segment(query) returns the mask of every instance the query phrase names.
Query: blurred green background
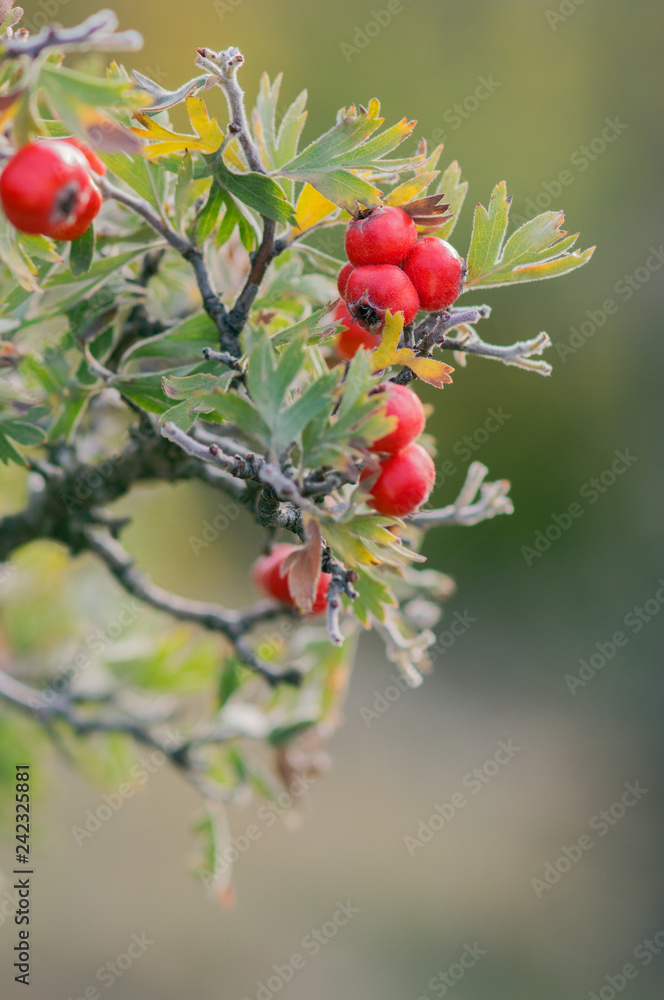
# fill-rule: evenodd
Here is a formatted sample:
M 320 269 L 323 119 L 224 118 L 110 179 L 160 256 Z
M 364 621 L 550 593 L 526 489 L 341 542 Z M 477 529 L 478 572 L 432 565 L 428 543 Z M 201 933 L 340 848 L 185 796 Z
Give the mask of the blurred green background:
M 608 0 L 515 2 L 404 0 L 377 34 L 363 29 L 386 4 L 250 0 L 183 3 L 115 1 L 122 25 L 143 31 L 146 49 L 126 62 L 173 89 L 192 74 L 195 47 L 239 45 L 247 58 L 241 81 L 253 100 L 261 71 L 284 72 L 283 99 L 309 88 L 308 138 L 330 126 L 339 107 L 378 96 L 389 124 L 404 115 L 420 120 L 416 136 L 446 140 L 443 163 L 458 159 L 471 189 L 453 242 L 466 254 L 474 204 L 505 178 L 517 216 L 537 197 L 541 208 L 565 209 L 568 229 L 598 248 L 589 266 L 570 276 L 486 295 L 494 314 L 480 332 L 503 344 L 547 331 L 555 343 L 577 349 L 546 354 L 555 367 L 550 380 L 473 357 L 440 397 L 428 426 L 457 471 L 439 478 L 434 501 L 444 505 L 456 496 L 471 456 L 489 465 L 490 478 L 510 478 L 516 514 L 469 529 L 440 529 L 429 536 L 426 550 L 432 565 L 453 575 L 459 587 L 438 630 L 445 631 L 457 611 L 475 620 L 444 654 L 422 689 L 405 693 L 368 727 L 361 713 L 388 687 L 393 671 L 370 636 L 362 642 L 343 727 L 332 743 L 333 771 L 314 787 L 295 831 L 280 821 L 267 830 L 237 864 L 235 911 L 218 910 L 186 871 L 195 796 L 164 768 L 91 839 L 76 847 L 69 829 L 100 803 L 100 792 L 60 765 L 39 812 L 39 875 L 34 897 L 35 998 L 83 997 L 100 967 L 125 951 L 133 932 L 154 942 L 112 986 L 115 1000 L 284 998 L 415 1000 L 452 994 L 455 1000 L 557 1000 L 565 996 L 651 1000 L 662 995 L 664 952 L 641 960 L 633 949 L 663 929 L 661 842 L 662 622 L 656 595 L 664 570 L 662 551 L 661 377 L 662 223 L 661 43 L 664 15 L 661 3 Z M 247 522 L 195 557 L 187 540 L 217 508 L 219 496 L 189 487 L 140 491 L 127 506 L 137 517 L 126 541 L 163 584 L 207 599 L 243 600 L 233 561 L 255 557 L 260 538 Z M 628 781 L 649 789 L 552 887 L 537 894 L 531 883 L 588 829 L 591 818 L 620 798 Z M 468 803 L 412 857 L 403 841 L 440 805 L 464 791 Z M 621 629 L 630 637 L 590 682 L 571 693 L 565 679 Z M 530 566 L 522 551 L 576 500 L 585 512 Z M 475 796 L 463 777 L 494 756 L 500 739 L 522 748 Z M 313 955 L 301 942 L 349 900 L 360 911 Z M 579 490 L 611 466 L 617 449 L 638 459 L 593 502 Z M 69 25 L 91 12 L 89 1 L 70 0 L 58 16 Z M 306 960 L 285 985 L 274 970 L 298 951 Z M 638 635 L 622 623 L 631 609 L 651 602 Z M 254 805 L 230 814 L 236 836 L 255 820 Z M 496 432 L 483 432 L 489 410 L 509 416 Z M 8 964 L 13 935 L 0 927 L 0 953 Z M 481 958 L 458 965 L 465 947 L 478 945 Z M 221 92 L 209 102 L 225 121 Z M 636 978 L 620 980 L 624 964 L 634 964 Z

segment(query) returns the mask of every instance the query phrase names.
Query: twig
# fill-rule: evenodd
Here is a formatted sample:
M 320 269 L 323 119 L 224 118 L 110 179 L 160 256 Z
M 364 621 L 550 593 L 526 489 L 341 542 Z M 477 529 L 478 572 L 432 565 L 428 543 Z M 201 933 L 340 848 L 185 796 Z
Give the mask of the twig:
M 321 567 L 323 571 L 331 574 L 327 596 L 327 630 L 331 641 L 337 645 L 343 644 L 344 638 L 340 626 L 340 618 L 343 607 L 340 595 L 345 594 L 352 600 L 358 597 L 357 593 L 352 585 L 358 579 L 356 571 L 346 569 L 332 554 L 330 548 L 326 547 L 323 552 L 322 563 Z
M 465 338 L 456 340 L 444 339 L 439 346 L 444 349 L 476 355 L 500 361 L 506 365 L 513 366 L 538 373 L 544 376 L 549 376 L 552 371 L 552 367 L 549 363 L 542 360 L 532 360 L 532 355 L 539 355 L 552 344 L 548 334 L 543 332 L 531 340 L 517 342 L 511 345 L 506 346 L 487 344 L 479 337 L 473 329 L 469 327 L 469 333 Z
M 230 456 L 221 451 L 217 444 L 203 445 L 171 422 L 167 422 L 162 429 L 162 434 L 189 455 L 211 464 L 237 478 L 265 484 L 273 488 L 279 499 L 293 504 L 303 510 L 316 511 L 315 505 L 301 495 L 294 482 L 283 473 L 280 469 L 263 458 L 252 453 Z
M 251 669 L 263 677 L 273 686 L 283 683 L 295 683 L 293 671 L 283 674 L 274 671 L 255 657 L 244 639 L 245 634 L 258 623 L 274 617 L 283 611 L 282 606 L 274 602 L 261 602 L 257 609 L 248 608 L 244 613 L 232 611 L 213 604 L 192 600 L 175 595 L 159 587 L 136 568 L 132 559 L 119 543 L 106 532 L 93 528 L 88 528 L 84 531 L 88 549 L 101 560 L 126 591 L 156 609 L 167 613 L 178 620 L 195 623 L 210 631 L 222 633 L 233 643 L 238 653 Z
M 231 121 L 230 129 L 237 137 L 244 151 L 250 169 L 261 173 L 265 172 L 258 150 L 252 138 L 244 104 L 244 93 L 237 79 L 237 72 L 244 62 L 244 57 L 238 48 L 232 47 L 217 53 L 207 48 L 199 48 L 195 64 L 215 77 L 218 84 L 224 92 L 228 103 Z
M 415 525 L 426 529 L 443 525 L 473 525 L 502 514 L 512 514 L 514 509 L 513 504 L 508 495 L 510 484 L 507 479 L 485 484 L 484 480 L 488 472 L 488 468 L 480 462 L 475 462 L 469 467 L 465 483 L 459 495 L 454 503 L 444 508 L 417 513 L 410 519 Z M 474 500 L 479 490 L 481 499 Z
M 135 51 L 143 47 L 143 37 L 135 30 L 114 33 L 119 23 L 114 11 L 104 10 L 92 15 L 76 27 L 66 28 L 56 24 L 44 26 L 38 33 L 27 37 L 20 35 L 3 39 L 0 45 L 0 55 L 10 57 L 27 56 L 34 59 L 42 52 L 49 49 L 60 49 L 68 51 L 82 47 L 87 51 L 94 49 L 98 51 Z
M 99 178 L 98 183 L 104 195 L 124 205 L 144 218 L 156 232 L 160 234 L 193 268 L 205 310 L 216 325 L 223 343 L 227 341 L 226 310 L 219 296 L 213 288 L 211 278 L 204 260 L 203 252 L 188 240 L 176 232 L 166 219 L 159 215 L 144 199 L 118 188 L 105 178 Z M 229 346 L 229 350 L 237 352 L 237 344 L 234 340 Z

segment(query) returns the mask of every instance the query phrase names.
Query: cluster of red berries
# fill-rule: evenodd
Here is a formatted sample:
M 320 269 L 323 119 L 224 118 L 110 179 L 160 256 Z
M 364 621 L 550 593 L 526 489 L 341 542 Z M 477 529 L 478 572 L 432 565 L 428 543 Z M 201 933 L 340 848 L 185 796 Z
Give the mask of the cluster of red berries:
M 378 512 L 386 515 L 402 517 L 411 513 L 428 499 L 435 483 L 436 473 L 432 458 L 424 448 L 414 440 L 423 432 L 426 418 L 424 408 L 418 396 L 405 386 L 390 382 L 380 386 L 376 391 L 387 394 L 386 414 L 395 418 L 397 422 L 394 430 L 372 444 L 371 451 L 381 455 L 377 477 L 369 487 L 370 503 Z M 368 466 L 361 474 L 361 481 L 375 475 L 375 470 Z
M 405 210 L 393 206 L 382 206 L 361 214 L 350 222 L 345 233 L 345 248 L 349 263 L 343 267 L 338 277 L 338 289 L 345 306 L 340 303 L 334 317 L 346 326 L 337 339 L 337 352 L 343 357 L 352 357 L 361 346 L 370 349 L 376 347 L 384 325 L 386 311 L 403 313 L 405 325 L 411 323 L 419 310 L 438 311 L 447 308 L 457 299 L 462 287 L 464 263 L 455 249 L 447 242 L 436 237 L 418 237 L 415 221 Z
M 20 231 L 33 234 L 41 234 L 57 240 L 74 241 L 86 231 L 98 213 L 102 203 L 102 197 L 92 175 L 104 176 L 107 166 L 87 147 L 74 138 L 32 141 L 20 148 L 9 161 L 0 175 L 0 199 L 6 217 Z

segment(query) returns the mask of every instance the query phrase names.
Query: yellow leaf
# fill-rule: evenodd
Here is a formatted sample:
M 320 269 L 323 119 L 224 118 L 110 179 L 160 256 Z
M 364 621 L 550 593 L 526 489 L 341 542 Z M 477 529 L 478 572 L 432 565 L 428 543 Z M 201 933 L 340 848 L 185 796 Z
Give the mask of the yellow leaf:
M 337 210 L 337 206 L 322 195 L 307 182 L 304 186 L 299 196 L 296 207 L 296 223 L 291 232 L 291 236 L 304 232 Z
M 400 362 L 407 365 L 420 379 L 439 388 L 443 388 L 444 384 L 448 384 L 453 383 L 449 373 L 454 371 L 454 368 L 442 362 L 429 358 L 424 358 L 416 357 L 412 351 L 413 358 L 409 361 Z
M 224 135 L 218 125 L 216 117 L 211 120 L 205 104 L 201 98 L 193 96 L 186 99 L 186 105 L 189 119 L 194 130 L 203 142 L 209 147 L 206 151 L 211 152 L 216 151 L 223 141 Z
M 388 309 L 386 312 L 381 344 L 373 351 L 374 371 L 381 371 L 394 363 L 392 359 L 395 353 L 404 326 L 404 315 L 401 311 L 393 315 Z
M 206 153 L 215 152 L 223 141 L 224 137 L 215 119 L 210 119 L 206 106 L 200 98 L 190 97 L 186 102 L 188 114 L 196 135 L 191 135 L 174 132 L 157 123 L 141 110 L 134 112 L 134 117 L 144 128 L 131 128 L 133 134 L 152 143 L 143 150 L 143 155 L 149 159 L 186 150 L 199 150 Z
M 428 383 L 440 388 L 452 382 L 449 373 L 455 370 L 445 363 L 426 357 L 418 357 L 411 348 L 397 348 L 403 328 L 403 313 L 399 312 L 394 315 L 387 309 L 381 343 L 373 352 L 374 372 L 381 371 L 393 365 L 403 365 L 411 369 L 419 378 Z

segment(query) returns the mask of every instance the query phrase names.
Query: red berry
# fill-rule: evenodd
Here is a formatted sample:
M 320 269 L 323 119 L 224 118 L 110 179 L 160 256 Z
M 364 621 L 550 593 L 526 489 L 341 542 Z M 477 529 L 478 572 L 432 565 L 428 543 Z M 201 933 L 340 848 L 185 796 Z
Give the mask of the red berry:
M 436 237 L 426 237 L 417 241 L 403 264 L 403 269 L 413 284 L 419 297 L 421 308 L 428 311 L 439 311 L 453 304 L 461 292 L 461 283 L 464 263 L 455 249 L 449 243 Z
M 107 173 L 107 167 L 99 157 L 87 146 L 75 137 L 69 137 L 61 140 L 72 145 L 80 151 L 85 157 L 90 168 L 98 175 L 103 176 Z
M 334 319 L 344 324 L 344 328 L 338 335 L 335 342 L 335 350 L 338 356 L 343 359 L 351 359 L 361 349 L 372 350 L 380 344 L 381 340 L 380 335 L 372 334 L 354 322 L 344 304 L 340 303 L 333 312 Z
M 420 435 L 424 429 L 426 417 L 424 408 L 418 396 L 411 390 L 405 386 L 393 383 L 387 383 L 381 390 L 387 397 L 386 415 L 397 417 L 397 425 L 395 429 L 372 444 L 369 450 L 377 452 L 385 452 L 393 454 L 402 450 Z
M 393 313 L 400 312 L 404 313 L 404 325 L 413 321 L 419 309 L 419 301 L 415 289 L 409 279 L 399 267 L 392 265 L 358 266 L 349 277 L 346 289 L 346 302 L 351 316 L 364 327 L 374 333 L 382 331 L 385 319 L 385 313 L 388 308 Z
M 354 268 L 352 264 L 346 263 L 339 273 L 337 281 L 337 285 L 339 293 L 342 299 L 345 298 L 345 295 L 348 279 Z
M 26 144 L 12 157 L 0 176 L 0 198 L 5 215 L 16 228 L 24 232 L 52 235 L 57 229 L 75 224 L 88 206 L 92 188 L 88 164 L 83 154 L 69 143 L 51 140 Z
M 281 575 L 282 565 L 287 556 L 298 549 L 296 545 L 283 543 L 275 546 L 269 555 L 262 556 L 255 562 L 252 573 L 255 585 L 266 594 L 285 604 L 296 606 L 289 588 L 287 575 Z M 311 613 L 318 614 L 324 611 L 327 605 L 327 594 L 331 578 L 331 574 L 321 572 L 319 577 L 314 601 Z
M 417 228 L 412 218 L 402 209 L 391 206 L 382 206 L 373 210 L 368 214 L 350 222 L 345 233 L 345 248 L 348 259 L 355 266 L 387 264 L 399 266 L 417 241 Z
M 436 475 L 435 467 L 432 459 L 422 446 L 416 443 L 412 443 L 403 450 L 381 462 L 381 472 L 370 490 L 371 498 L 370 503 L 379 512 L 386 515 L 403 517 L 411 513 L 428 499 L 435 483 Z

